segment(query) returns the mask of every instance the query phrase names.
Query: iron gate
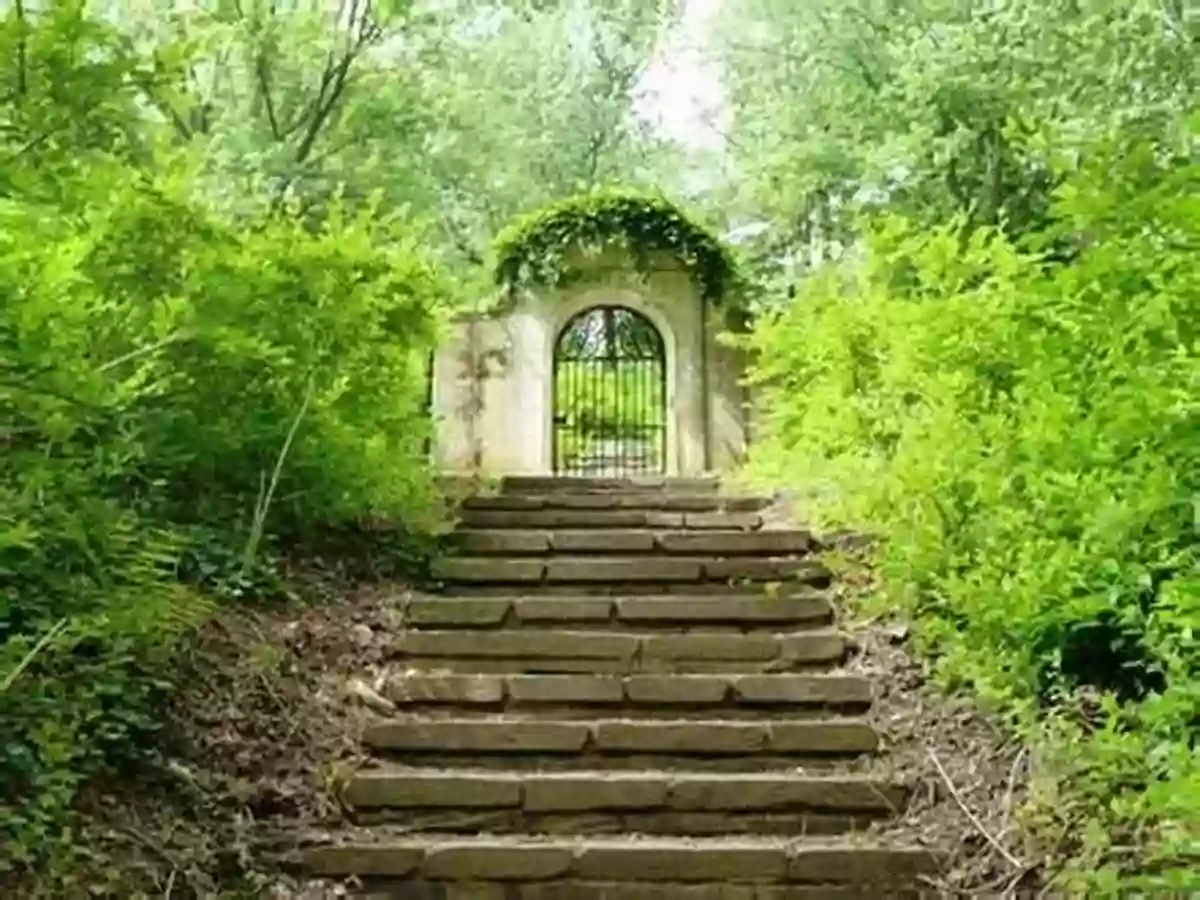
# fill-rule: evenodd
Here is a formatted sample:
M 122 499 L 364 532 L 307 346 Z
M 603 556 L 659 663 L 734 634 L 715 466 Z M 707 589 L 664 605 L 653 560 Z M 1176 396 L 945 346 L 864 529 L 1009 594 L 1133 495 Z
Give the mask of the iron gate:
M 555 474 L 591 476 L 621 476 L 664 473 L 666 457 L 666 398 L 665 353 L 662 335 L 646 317 L 625 307 L 606 306 L 592 308 L 574 317 L 561 332 L 555 348 L 553 372 L 553 453 Z

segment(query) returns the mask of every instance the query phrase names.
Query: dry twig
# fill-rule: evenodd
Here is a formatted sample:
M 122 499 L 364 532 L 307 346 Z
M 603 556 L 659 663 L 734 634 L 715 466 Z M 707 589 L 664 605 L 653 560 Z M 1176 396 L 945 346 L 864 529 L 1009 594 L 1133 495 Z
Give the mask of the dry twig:
M 932 749 L 928 749 L 927 753 L 950 792 L 953 799 L 982 837 L 997 850 L 1014 869 L 1024 869 L 1026 865 L 1016 858 L 990 833 L 979 819 L 968 807 L 937 756 Z
M 1026 756 L 1027 749 L 1022 747 L 1014 760 L 1011 770 L 1003 808 L 1004 812 L 1001 827 L 1001 835 L 1008 831 L 1013 808 L 1014 796 L 1018 777 Z

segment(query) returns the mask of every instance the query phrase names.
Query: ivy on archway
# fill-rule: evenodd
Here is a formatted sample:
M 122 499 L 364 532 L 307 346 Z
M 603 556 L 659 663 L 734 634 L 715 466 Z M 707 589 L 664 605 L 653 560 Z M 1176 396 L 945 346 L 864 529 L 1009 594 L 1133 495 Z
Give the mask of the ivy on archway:
M 567 265 L 568 252 L 577 245 L 593 251 L 612 244 L 621 245 L 630 252 L 639 271 L 648 272 L 653 254 L 667 253 L 680 261 L 705 298 L 716 303 L 731 296 L 738 277 L 732 256 L 719 240 L 664 196 L 623 189 L 609 189 L 585 193 L 561 200 L 519 218 L 498 235 L 494 246 L 496 283 L 511 289 L 523 286 L 561 286 L 579 275 Z

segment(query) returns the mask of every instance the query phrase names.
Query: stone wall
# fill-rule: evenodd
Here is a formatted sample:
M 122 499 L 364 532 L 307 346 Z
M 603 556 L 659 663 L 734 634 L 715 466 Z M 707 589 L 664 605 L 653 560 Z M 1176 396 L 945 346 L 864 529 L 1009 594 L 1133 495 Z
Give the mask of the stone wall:
M 640 312 L 659 329 L 665 345 L 668 418 L 666 475 L 689 475 L 726 468 L 740 459 L 745 450 L 746 432 L 744 390 L 739 383 L 743 367 L 739 352 L 719 343 L 716 336 L 725 328 L 725 316 L 709 302 L 707 311 L 692 281 L 674 259 L 656 259 L 648 276 L 638 275 L 629 261 L 611 253 L 580 262 L 584 276 L 566 287 L 528 293 L 506 308 L 458 320 L 436 354 L 434 373 L 434 409 L 439 421 L 436 444 L 438 462 L 445 471 L 490 474 L 548 474 L 552 472 L 553 354 L 559 333 L 574 316 L 594 306 L 617 305 Z

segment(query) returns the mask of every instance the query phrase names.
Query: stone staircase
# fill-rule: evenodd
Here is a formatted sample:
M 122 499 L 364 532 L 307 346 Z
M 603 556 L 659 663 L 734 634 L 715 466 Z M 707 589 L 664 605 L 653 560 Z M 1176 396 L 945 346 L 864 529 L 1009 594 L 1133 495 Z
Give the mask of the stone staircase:
M 863 678 L 836 671 L 848 647 L 832 624 L 828 571 L 812 556 L 817 544 L 807 532 L 763 528 L 764 499 L 724 497 L 713 479 L 642 480 L 513 478 L 495 495 L 466 500 L 454 540 L 458 551 L 438 564 L 444 594 L 412 598 L 395 645 L 397 669 L 386 689 L 400 712 L 372 723 L 364 734 L 375 761 L 355 775 L 344 792 L 359 828 L 306 854 L 308 871 L 320 877 L 356 877 L 370 896 L 430 900 L 797 900 L 932 896 L 920 878 L 937 874 L 934 854 L 866 831 L 903 809 L 907 788 L 873 772 L 878 735 L 862 717 L 871 704 L 872 688 Z

